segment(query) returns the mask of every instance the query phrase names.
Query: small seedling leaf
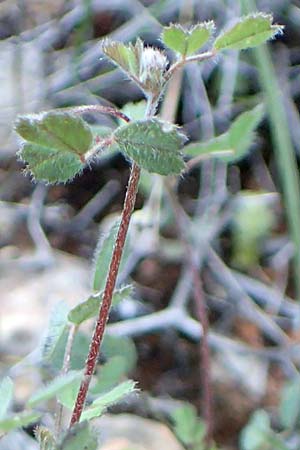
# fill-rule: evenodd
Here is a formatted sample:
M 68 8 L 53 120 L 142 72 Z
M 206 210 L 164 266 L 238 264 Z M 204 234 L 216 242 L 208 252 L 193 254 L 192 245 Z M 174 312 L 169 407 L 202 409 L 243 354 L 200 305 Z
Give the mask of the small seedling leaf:
M 95 400 L 89 407 L 85 409 L 81 417 L 81 420 L 89 420 L 96 417 L 102 415 L 106 408 L 114 404 L 122 399 L 129 394 L 136 390 L 135 386 L 135 382 L 131 380 L 127 380 L 112 389 L 108 392 L 102 395 Z
M 18 414 L 8 418 L 6 418 L 0 421 L 0 433 L 2 432 L 6 433 L 15 429 L 27 426 L 35 422 L 40 418 L 40 414 L 33 412 L 26 412 L 25 410 L 25 412 Z
M 273 18 L 271 15 L 260 13 L 249 15 L 243 18 L 231 28 L 218 36 L 214 44 L 215 50 L 233 49 L 237 49 L 241 50 L 258 46 L 282 32 L 283 28 L 281 25 L 273 24 Z
M 197 24 L 189 29 L 184 28 L 178 24 L 173 24 L 169 26 L 164 28 L 162 34 L 162 40 L 165 45 L 177 53 L 183 56 L 188 56 L 196 52 L 200 48 L 208 41 L 215 29 L 214 23 L 211 21 Z
M 86 320 L 87 320 L 98 315 L 100 305 L 102 299 L 103 293 L 102 291 L 99 293 L 91 296 L 85 301 L 79 304 L 71 310 L 68 316 L 68 319 L 75 324 L 79 325 Z M 112 305 L 115 306 L 123 299 L 129 297 L 132 292 L 132 286 L 125 286 L 121 288 L 116 290 L 115 289 L 112 300 Z
M 185 165 L 180 151 L 186 139 L 184 135 L 178 131 L 178 128 L 170 123 L 164 122 L 157 119 L 150 119 L 133 122 L 117 129 L 114 134 L 114 138 L 123 152 L 143 168 L 149 171 L 163 175 L 179 174 L 184 169 Z
M 10 405 L 13 397 L 14 385 L 12 381 L 9 377 L 5 377 L 0 383 L 0 400 L 1 398 L 0 407 L 0 420 L 4 418 L 6 415 Z
M 79 371 L 73 371 L 61 376 L 57 377 L 46 386 L 40 389 L 32 395 L 27 404 L 32 407 L 51 398 L 52 398 L 72 384 L 76 384 L 78 387 L 78 380 L 80 380 L 83 374 Z
M 84 165 L 83 155 L 88 151 L 92 144 L 93 140 L 93 135 L 88 125 L 79 117 L 72 116 L 71 114 L 59 112 L 50 112 L 39 115 L 35 115 L 19 117 L 16 123 L 16 132 L 22 137 L 23 141 L 19 155 L 21 159 L 27 163 L 27 169 L 36 179 L 50 183 L 65 182 L 71 179 L 83 169 Z
M 96 450 L 98 447 L 98 441 L 97 436 L 94 430 L 90 428 L 88 422 L 82 422 L 74 425 L 66 434 L 62 439 L 58 447 L 58 450 Z

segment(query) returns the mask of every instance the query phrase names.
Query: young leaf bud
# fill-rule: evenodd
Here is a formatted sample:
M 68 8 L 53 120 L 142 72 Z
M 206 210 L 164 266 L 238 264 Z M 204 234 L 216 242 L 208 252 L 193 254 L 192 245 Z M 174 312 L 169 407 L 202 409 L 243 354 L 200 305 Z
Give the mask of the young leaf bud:
M 145 87 L 146 91 L 155 92 L 160 91 L 165 81 L 164 75 L 168 64 L 168 61 L 166 57 L 160 50 L 154 49 L 150 47 L 145 47 L 141 55 L 140 64 L 140 74 L 139 78 L 141 82 Z

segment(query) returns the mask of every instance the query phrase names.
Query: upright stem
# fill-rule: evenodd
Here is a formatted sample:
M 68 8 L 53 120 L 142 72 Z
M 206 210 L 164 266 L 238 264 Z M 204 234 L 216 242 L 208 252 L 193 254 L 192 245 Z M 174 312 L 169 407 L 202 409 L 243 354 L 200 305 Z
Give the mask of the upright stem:
M 119 228 L 106 281 L 103 297 L 98 317 L 92 339 L 85 367 L 84 377 L 81 383 L 71 418 L 70 427 L 79 422 L 85 403 L 90 383 L 97 361 L 101 344 L 109 314 L 112 301 L 112 297 L 115 286 L 126 237 L 131 216 L 134 208 L 140 174 L 140 170 L 139 166 L 133 163 L 131 171 Z

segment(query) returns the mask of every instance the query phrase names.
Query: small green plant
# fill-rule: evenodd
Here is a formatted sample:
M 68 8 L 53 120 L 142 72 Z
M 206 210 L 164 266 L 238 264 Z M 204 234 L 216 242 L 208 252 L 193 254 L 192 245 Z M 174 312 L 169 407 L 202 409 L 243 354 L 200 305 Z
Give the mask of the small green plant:
M 259 45 L 282 31 L 282 27 L 274 24 L 271 16 L 259 13 L 240 19 L 237 23 L 214 38 L 215 27 L 213 22 L 201 23 L 189 28 L 174 24 L 164 28 L 161 37 L 163 44 L 174 52 L 173 60 L 169 61 L 165 53 L 159 49 L 148 47 L 138 38 L 134 44 L 126 44 L 105 40 L 102 44 L 103 53 L 129 77 L 143 92 L 147 102 L 144 118 L 140 120 L 131 120 L 126 113 L 113 108 L 91 105 L 19 117 L 15 128 L 21 139 L 19 158 L 26 163 L 26 171 L 35 180 L 52 184 L 68 182 L 80 173 L 105 151 L 119 149 L 131 163 L 131 172 L 121 217 L 114 224 L 96 253 L 92 291 L 90 297 L 69 311 L 64 303 L 56 308 L 51 318 L 48 332 L 42 344 L 42 364 L 51 368 L 58 375 L 49 380 L 47 385 L 33 394 L 28 401 L 26 410 L 19 414 L 9 415 L 9 407 L 13 397 L 13 383 L 8 377 L 1 382 L 2 405 L 0 411 L 0 428 L 2 433 L 32 423 L 43 423 L 43 414 L 38 406 L 54 398 L 57 402 L 54 427 L 50 430 L 42 426 L 37 427 L 36 435 L 42 450 L 93 450 L 97 448 L 97 436 L 91 427 L 91 420 L 101 415 L 109 407 L 136 389 L 133 381 L 126 379 L 135 358 L 132 341 L 120 338 L 115 346 L 113 337 L 104 335 L 111 306 L 131 295 L 131 285 L 115 289 L 117 276 L 126 254 L 126 238 L 136 198 L 141 169 L 164 176 L 181 174 L 197 163 L 204 157 L 220 157 L 229 164 L 243 157 L 250 147 L 254 131 L 262 117 L 263 111 L 260 105 L 237 118 L 227 132 L 207 143 L 194 143 L 184 146 L 188 139 L 176 125 L 162 120 L 156 116 L 157 107 L 167 84 L 178 69 L 189 63 L 203 61 L 216 57 L 222 50 L 233 49 L 241 50 Z M 80 115 L 91 111 L 113 115 L 125 123 L 106 133 L 97 133 Z M 202 445 L 203 429 L 194 412 L 184 412 L 193 416 L 192 423 L 195 435 L 188 443 L 184 424 L 186 419 L 177 414 L 177 432 L 184 443 L 195 449 Z M 95 330 L 90 341 L 80 330 L 81 323 L 96 316 Z M 71 414 L 68 430 L 62 430 L 62 419 L 64 408 Z M 100 347 L 108 361 L 95 373 Z M 205 45 L 209 49 L 201 53 L 197 52 Z M 85 361 L 85 351 L 88 355 Z

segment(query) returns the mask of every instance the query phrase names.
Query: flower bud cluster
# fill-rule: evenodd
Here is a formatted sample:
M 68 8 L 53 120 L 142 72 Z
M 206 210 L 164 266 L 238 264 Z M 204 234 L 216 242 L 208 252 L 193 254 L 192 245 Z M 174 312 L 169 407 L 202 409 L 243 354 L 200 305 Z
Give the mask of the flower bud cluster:
M 145 86 L 145 90 L 156 93 L 160 91 L 164 85 L 165 79 L 165 73 L 167 68 L 168 62 L 167 58 L 162 51 L 149 47 L 145 47 L 142 52 L 140 60 L 140 68 L 139 79 L 141 83 Z

